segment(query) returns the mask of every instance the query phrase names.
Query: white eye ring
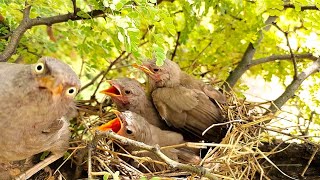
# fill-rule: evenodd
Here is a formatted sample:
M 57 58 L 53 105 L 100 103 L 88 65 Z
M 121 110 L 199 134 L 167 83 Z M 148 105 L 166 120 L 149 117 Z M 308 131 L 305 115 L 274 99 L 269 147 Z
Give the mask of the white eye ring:
M 77 94 L 77 90 L 76 87 L 71 87 L 66 90 L 66 94 L 69 96 L 73 96 L 73 97 Z
M 40 62 L 36 64 L 34 69 L 37 74 L 40 74 L 44 72 L 45 68 L 45 67 L 44 63 Z

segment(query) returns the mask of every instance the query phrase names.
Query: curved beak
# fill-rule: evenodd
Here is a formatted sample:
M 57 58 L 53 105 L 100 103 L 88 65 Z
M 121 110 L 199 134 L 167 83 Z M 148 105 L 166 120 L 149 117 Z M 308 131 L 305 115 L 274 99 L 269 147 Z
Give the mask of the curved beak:
M 133 64 L 132 65 L 132 66 L 139 69 L 148 74 L 154 75 L 152 74 L 154 74 L 147 66 L 143 65 L 139 65 L 135 63 Z
M 117 117 L 115 119 L 111 120 L 108 122 L 98 127 L 97 129 L 101 131 L 106 131 L 111 130 L 116 133 L 118 133 L 120 130 L 122 126 L 122 121 L 120 117 L 121 113 L 119 111 L 115 110 L 111 110 L 112 112 L 116 114 Z
M 39 88 L 45 88 L 51 91 L 54 97 L 56 96 L 60 96 L 62 93 L 64 88 L 62 83 L 58 82 L 56 78 L 52 76 L 43 76 L 45 77 L 40 77 L 35 80 L 37 80 L 39 84 Z
M 121 96 L 122 95 L 120 89 L 119 85 L 116 84 L 111 81 L 113 80 L 109 80 L 107 81 L 111 86 L 109 88 L 101 91 L 99 92 L 105 94 L 112 97 L 119 96 Z

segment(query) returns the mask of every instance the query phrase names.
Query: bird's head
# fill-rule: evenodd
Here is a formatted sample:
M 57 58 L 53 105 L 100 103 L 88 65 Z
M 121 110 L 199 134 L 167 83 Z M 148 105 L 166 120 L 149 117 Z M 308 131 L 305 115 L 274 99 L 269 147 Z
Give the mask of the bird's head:
M 116 114 L 116 118 L 98 127 L 97 129 L 101 131 L 106 131 L 111 130 L 116 133 L 120 135 L 134 140 L 141 141 L 143 142 L 146 137 L 145 138 L 145 130 L 149 130 L 143 122 L 146 121 L 141 116 L 137 114 L 130 111 L 120 112 L 116 110 L 111 110 Z
M 167 58 L 162 66 L 157 66 L 156 64 L 156 60 L 146 61 L 141 65 L 135 64 L 133 66 L 141 70 L 146 73 L 146 74 L 149 78 L 150 83 L 154 84 L 157 87 L 171 87 L 176 85 L 180 83 L 180 74 L 181 70 L 177 63 L 174 62 L 168 59 Z
M 51 94 L 54 101 L 61 100 L 69 100 L 73 101 L 74 98 L 78 91 L 80 87 L 80 81 L 78 77 L 74 71 L 66 64 L 60 61 L 53 58 L 48 57 L 44 57 L 39 59 L 37 63 L 31 66 L 33 75 L 38 85 L 39 91 L 46 91 Z
M 130 110 L 130 108 L 132 108 L 136 106 L 143 101 L 146 97 L 143 87 L 141 86 L 139 82 L 133 79 L 129 78 L 118 78 L 120 79 L 110 80 L 108 82 L 110 85 L 110 87 L 104 90 L 100 91 L 100 92 L 109 96 L 110 96 L 119 109 L 125 110 Z

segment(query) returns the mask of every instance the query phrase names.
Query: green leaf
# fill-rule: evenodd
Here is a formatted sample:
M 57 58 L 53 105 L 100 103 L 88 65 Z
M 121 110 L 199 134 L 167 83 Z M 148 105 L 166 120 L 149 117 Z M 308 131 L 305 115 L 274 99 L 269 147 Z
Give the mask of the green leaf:
M 156 65 L 158 66 L 162 66 L 166 57 L 166 55 L 164 49 L 158 46 L 155 46 L 154 50 L 155 50 Z
M 40 159 L 40 160 L 44 160 L 50 153 L 49 151 L 46 151 L 42 153 Z
M 117 11 L 118 11 L 123 8 L 124 4 L 122 2 L 118 2 L 120 3 L 117 3 L 115 7 Z
M 149 180 L 161 180 L 161 178 L 159 177 L 153 177 Z
M 118 32 L 118 36 L 117 36 L 119 41 L 123 43 L 125 42 L 125 38 L 121 32 Z
M 300 6 L 296 4 L 295 7 L 296 12 L 297 11 L 301 11 L 301 6 Z
M 175 26 L 172 24 L 168 24 L 166 27 L 169 32 L 172 36 L 175 36 L 176 34 Z
M 91 18 L 91 16 L 85 12 L 83 11 L 78 11 L 77 14 L 77 16 L 84 18 L 88 18 L 87 19 Z
M 108 180 L 111 174 L 106 172 L 103 176 L 103 180 Z

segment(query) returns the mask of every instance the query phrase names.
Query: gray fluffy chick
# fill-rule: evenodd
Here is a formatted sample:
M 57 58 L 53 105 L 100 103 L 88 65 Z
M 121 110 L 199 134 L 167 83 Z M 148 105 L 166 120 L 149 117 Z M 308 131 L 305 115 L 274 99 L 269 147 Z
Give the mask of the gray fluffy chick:
M 4 163 L 14 161 L 25 159 L 35 154 L 45 151 L 50 151 L 55 155 L 61 157 L 67 149 L 69 145 L 69 137 L 70 133 L 68 127 L 68 123 L 63 117 L 69 116 L 75 112 L 74 98 L 80 87 L 80 81 L 75 72 L 66 64 L 53 58 L 47 57 L 43 57 L 35 64 L 28 65 L 22 64 L 4 63 L 0 63 L 0 110 L 0 163 Z

